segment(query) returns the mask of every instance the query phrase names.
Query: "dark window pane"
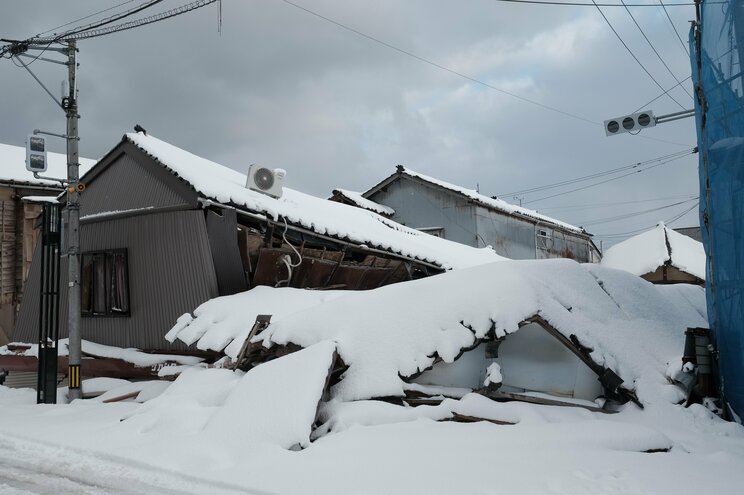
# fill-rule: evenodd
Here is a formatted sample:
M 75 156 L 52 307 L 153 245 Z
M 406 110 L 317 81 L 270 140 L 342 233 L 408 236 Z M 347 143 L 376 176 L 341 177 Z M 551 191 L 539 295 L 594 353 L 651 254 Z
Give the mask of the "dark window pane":
M 105 265 L 105 253 L 97 253 L 93 255 L 93 312 L 96 314 L 106 314 L 106 288 Z
M 81 291 L 81 312 L 84 314 L 91 314 L 93 305 L 92 300 L 93 261 L 93 257 L 85 253 L 82 257 Z
M 114 252 L 112 262 L 112 280 L 111 303 L 111 308 L 112 312 L 121 313 L 129 313 L 128 286 L 128 276 L 126 252 Z

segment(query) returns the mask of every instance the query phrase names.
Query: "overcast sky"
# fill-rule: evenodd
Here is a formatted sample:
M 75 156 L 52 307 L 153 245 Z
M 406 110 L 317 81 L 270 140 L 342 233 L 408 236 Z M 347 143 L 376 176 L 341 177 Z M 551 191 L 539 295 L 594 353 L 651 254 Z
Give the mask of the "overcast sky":
M 285 186 L 326 197 L 335 186 L 362 192 L 393 172 L 396 164 L 519 204 L 512 192 L 601 172 L 692 148 L 696 143 L 693 118 L 648 128 L 639 135 L 605 137 L 602 121 L 637 110 L 663 92 L 625 49 L 596 8 L 504 3 L 496 0 L 381 0 L 371 1 L 291 0 L 317 16 L 282 0 L 222 0 L 221 34 L 218 30 L 218 4 L 142 28 L 79 42 L 80 156 L 99 158 L 114 146 L 137 122 L 158 138 L 243 172 L 252 162 L 288 170 Z M 585 228 L 607 247 L 621 235 L 674 217 L 694 206 L 698 191 L 696 154 L 598 186 L 547 199 L 541 198 L 592 183 L 584 181 L 565 188 L 519 195 L 525 206 Z M 690 76 L 690 62 L 663 9 L 658 6 L 629 9 L 674 76 L 665 68 L 623 7 L 602 8 L 612 25 L 649 72 L 665 89 Z M 24 69 L 0 59 L 0 143 L 23 145 L 26 134 L 35 128 L 64 132 L 64 115 Z M 118 4 L 123 0 L 34 1 L 5 0 L 0 7 L 0 38 L 22 39 Z M 66 73 L 62 66 L 37 61 L 30 68 L 56 93 Z M 667 7 L 671 19 L 685 43 L 694 6 Z M 665 95 L 648 106 L 657 116 L 680 111 L 681 107 Z M 685 108 L 692 108 L 692 98 L 679 87 L 669 93 Z M 185 4 L 189 0 L 166 0 L 147 12 L 155 13 Z M 671 225 L 698 225 L 696 208 Z M 143 3 L 135 0 L 64 30 Z M 652 209 L 656 211 L 615 221 L 607 219 Z M 65 151 L 61 139 L 54 149 Z M 338 24 L 380 41 L 371 40 Z M 641 0 L 656 6 L 659 0 Z

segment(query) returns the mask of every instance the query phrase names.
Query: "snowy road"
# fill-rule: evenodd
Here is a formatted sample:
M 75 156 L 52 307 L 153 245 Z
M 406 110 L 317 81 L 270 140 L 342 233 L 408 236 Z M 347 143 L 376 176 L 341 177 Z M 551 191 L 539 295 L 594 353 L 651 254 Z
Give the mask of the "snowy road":
M 0 444 L 0 495 L 25 495 L 29 494 L 52 495 L 101 495 L 134 494 L 138 495 L 161 494 L 167 495 L 184 494 L 242 494 L 261 493 L 161 470 L 120 459 L 98 455 L 93 455 L 13 437 L 2 432 Z

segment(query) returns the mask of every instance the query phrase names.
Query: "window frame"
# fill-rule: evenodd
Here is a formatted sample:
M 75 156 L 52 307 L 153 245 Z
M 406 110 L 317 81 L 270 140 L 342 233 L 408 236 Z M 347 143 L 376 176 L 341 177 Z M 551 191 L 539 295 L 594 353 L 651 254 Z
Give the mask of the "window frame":
M 127 248 L 117 248 L 82 252 L 81 257 L 80 269 L 81 301 L 80 309 L 82 317 L 91 318 L 105 317 L 114 318 L 131 316 L 130 281 L 129 273 L 128 252 Z M 98 283 L 95 278 L 96 261 L 90 262 L 91 272 L 87 281 L 85 272 L 87 265 L 85 260 L 102 256 L 103 270 L 103 281 Z M 124 288 L 119 290 L 116 278 L 116 259 L 123 256 Z M 117 290 L 126 302 L 126 309 L 122 311 L 114 309 L 114 294 Z M 104 292 L 103 299 L 104 311 L 95 311 L 97 293 L 102 286 Z M 88 302 L 84 299 L 87 286 Z

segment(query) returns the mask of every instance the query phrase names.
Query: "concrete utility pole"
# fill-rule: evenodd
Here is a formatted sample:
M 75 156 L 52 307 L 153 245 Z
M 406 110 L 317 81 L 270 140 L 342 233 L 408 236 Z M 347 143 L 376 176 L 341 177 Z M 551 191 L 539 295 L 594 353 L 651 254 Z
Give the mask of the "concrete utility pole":
M 78 112 L 76 84 L 76 40 L 70 40 L 67 51 L 68 57 L 68 71 L 69 95 L 63 99 L 63 107 L 66 111 L 67 123 L 67 171 L 68 175 L 67 198 L 68 226 L 67 238 L 68 242 L 67 254 L 68 260 L 68 319 L 69 353 L 68 362 L 69 400 L 82 399 L 81 378 L 81 334 L 80 329 L 81 309 L 80 262 L 80 240 L 79 225 L 80 193 L 84 188 L 79 182 L 78 129 Z

